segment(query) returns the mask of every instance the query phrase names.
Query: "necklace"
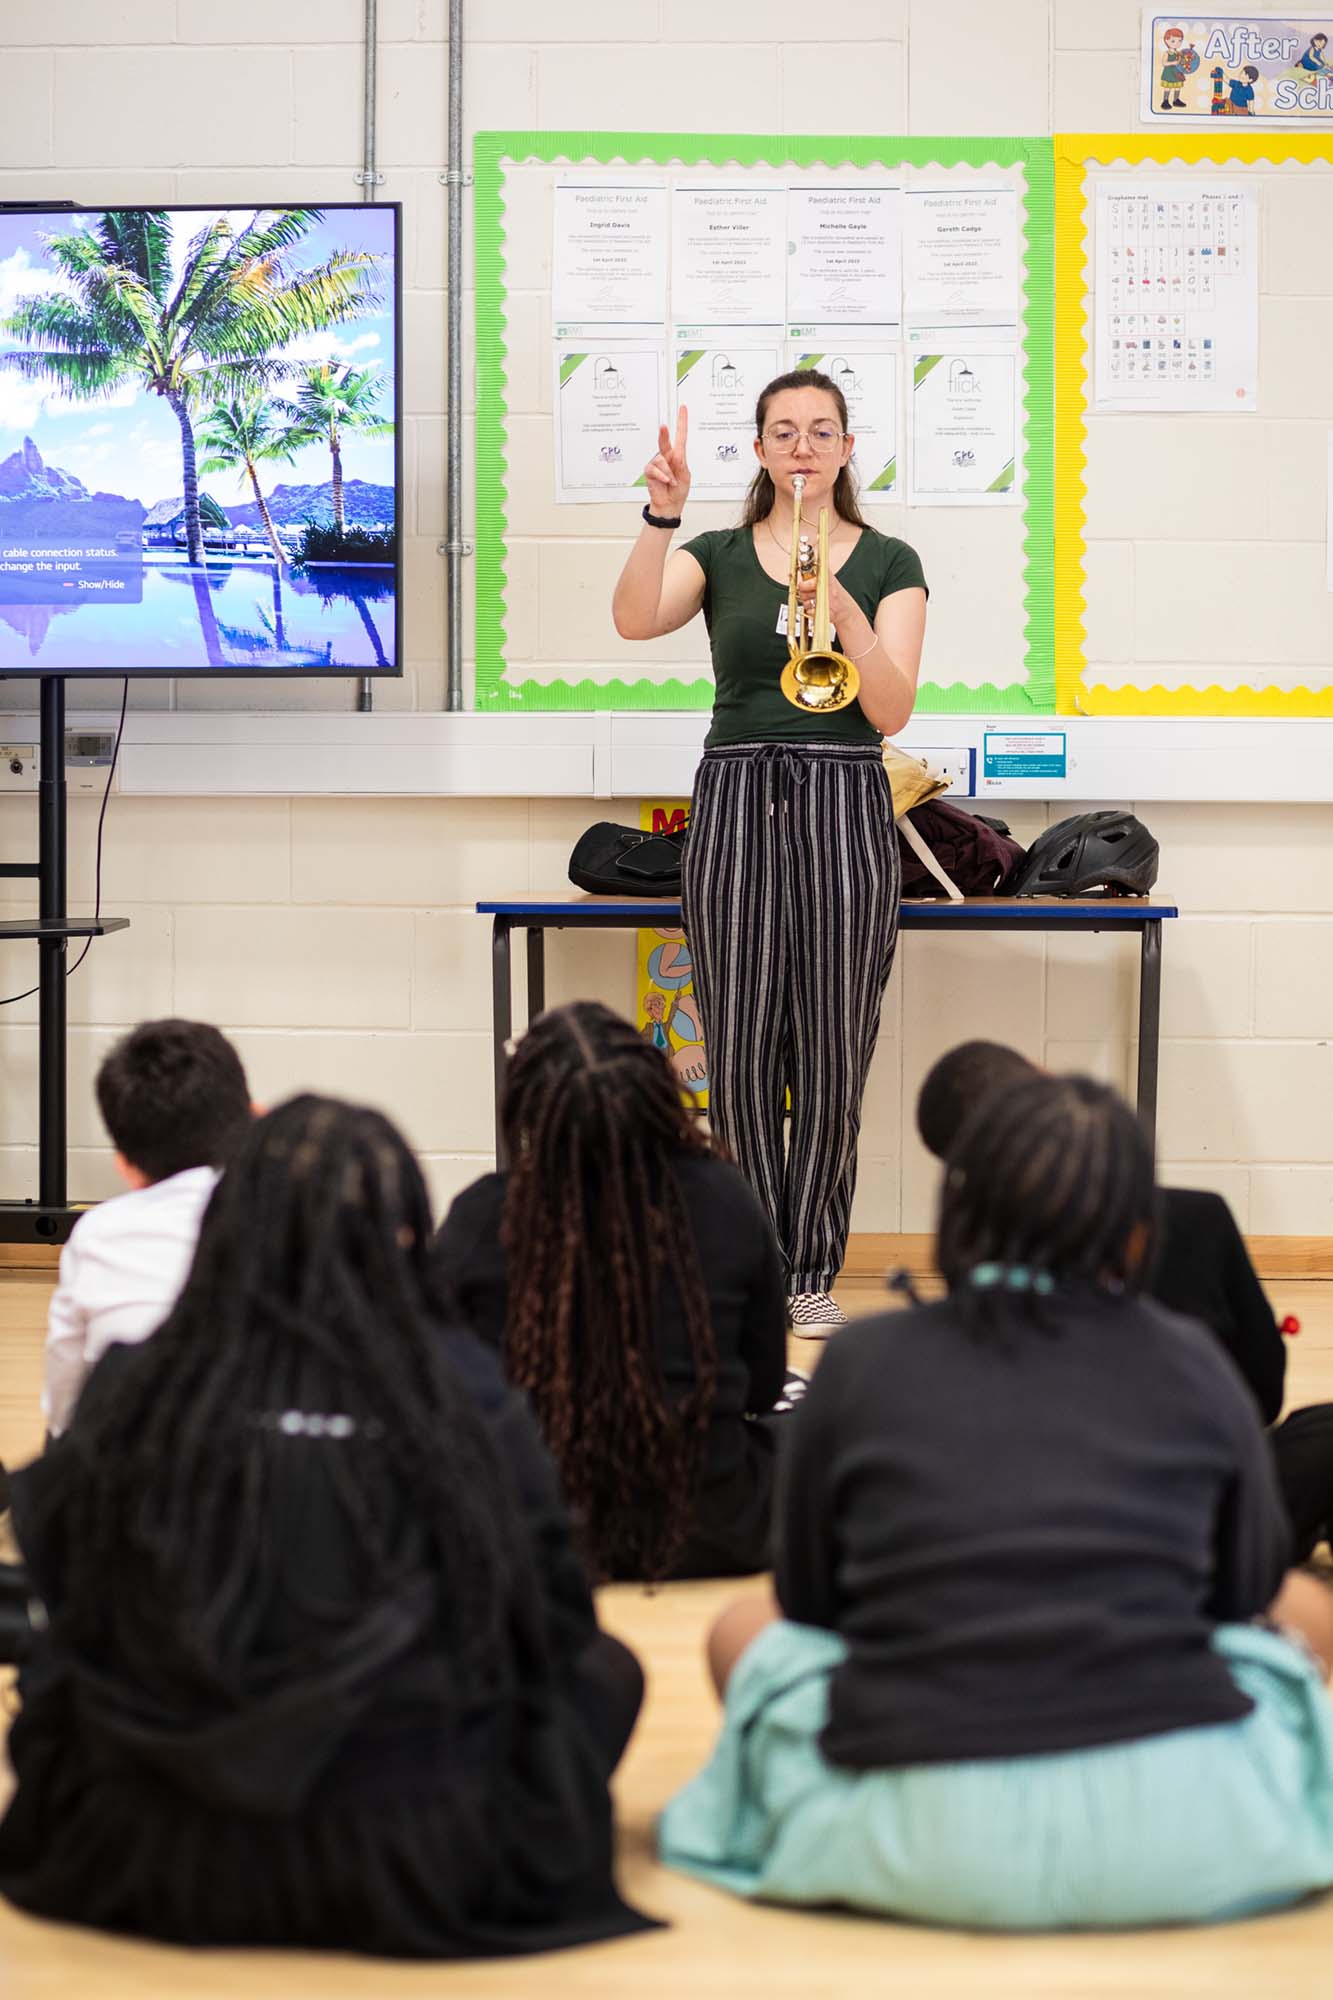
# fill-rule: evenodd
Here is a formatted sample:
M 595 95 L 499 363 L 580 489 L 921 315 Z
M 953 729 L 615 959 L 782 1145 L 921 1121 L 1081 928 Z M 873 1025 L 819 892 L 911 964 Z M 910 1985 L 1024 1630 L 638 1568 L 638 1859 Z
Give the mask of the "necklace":
M 791 546 L 782 542 L 772 525 L 772 513 L 764 518 L 764 525 L 774 543 L 784 558 L 789 560 L 791 553 Z M 831 552 L 837 545 L 837 529 L 830 537 L 830 548 Z M 842 524 L 840 520 L 837 527 L 841 528 Z

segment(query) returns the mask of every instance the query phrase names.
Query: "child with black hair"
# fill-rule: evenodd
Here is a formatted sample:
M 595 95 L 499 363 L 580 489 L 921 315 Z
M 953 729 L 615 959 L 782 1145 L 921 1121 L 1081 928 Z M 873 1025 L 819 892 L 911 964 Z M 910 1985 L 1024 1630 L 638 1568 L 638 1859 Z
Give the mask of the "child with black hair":
M 1151 1146 L 1134 1113 L 1101 1084 L 1030 1074 L 987 1096 L 949 1152 L 936 1255 L 949 1292 L 942 1302 L 856 1322 L 831 1345 L 793 1422 L 778 1513 L 777 1602 L 733 1605 L 711 1635 L 712 1669 L 726 1703 L 721 1741 L 708 1767 L 665 1811 L 660 1842 L 667 1862 L 746 1895 L 1008 1930 L 1224 1919 L 1284 1904 L 1333 1881 L 1333 1719 L 1323 1683 L 1333 1651 L 1333 1600 L 1309 1577 L 1286 1578 L 1287 1532 L 1252 1400 L 1205 1333 L 1141 1297 L 1156 1211 Z
M 68 1426 L 80 1393 L 94 1364 L 111 1344 L 143 1341 L 160 1325 L 181 1290 L 193 1256 L 202 1217 L 226 1159 L 250 1122 L 252 1107 L 243 1064 L 227 1038 L 214 1026 L 178 1018 L 144 1022 L 114 1046 L 100 1066 L 95 1085 L 99 1109 L 115 1150 L 115 1167 L 130 1191 L 80 1216 L 62 1252 L 58 1284 L 49 1305 L 42 1406 L 50 1436 L 59 1436 Z
M 1298 1408 L 1280 1425 L 1286 1369 L 1286 1344 L 1230 1208 L 1221 1195 L 1207 1190 L 1160 1188 L 1156 1248 L 1143 1285 L 1148 1294 L 1170 1310 L 1201 1322 L 1215 1335 L 1250 1388 L 1270 1436 L 1281 1492 L 1293 1530 L 1292 1561 L 1302 1563 L 1333 1526 L 1333 1403 Z M 937 1061 L 921 1086 L 916 1120 L 922 1141 L 937 1158 L 944 1159 L 969 1114 L 992 1090 L 1035 1073 L 1033 1063 L 1014 1049 L 980 1040 L 960 1045 Z
M 0 1892 L 31 1913 L 188 1945 L 294 1946 L 426 1959 L 543 1950 L 644 1929 L 614 1892 L 608 1778 L 630 1736 L 642 1696 L 642 1673 L 629 1650 L 600 1632 L 549 1462 L 526 1407 L 471 1336 L 450 1331 L 427 1255 L 431 1218 L 421 1171 L 402 1136 L 377 1112 L 301 1096 L 251 1125 L 209 1205 L 191 1274 L 173 1311 L 151 1341 L 109 1349 L 88 1383 L 67 1436 L 13 1479 L 15 1531 L 50 1624 L 21 1673 L 22 1712 L 9 1737 L 17 1788 L 0 1831 Z
M 688 1111 L 668 1061 L 626 1021 L 598 1002 L 582 1001 L 541 1014 L 514 1053 L 501 1112 L 510 1170 L 484 1177 L 457 1197 L 436 1241 L 437 1270 L 471 1329 L 500 1352 L 507 1377 L 528 1396 L 559 1469 L 595 1575 L 652 1582 L 669 1577 L 748 1574 L 768 1567 L 776 1440 L 773 1413 L 804 1387 L 804 1377 L 787 1380 L 784 1275 L 778 1244 L 759 1199 Z

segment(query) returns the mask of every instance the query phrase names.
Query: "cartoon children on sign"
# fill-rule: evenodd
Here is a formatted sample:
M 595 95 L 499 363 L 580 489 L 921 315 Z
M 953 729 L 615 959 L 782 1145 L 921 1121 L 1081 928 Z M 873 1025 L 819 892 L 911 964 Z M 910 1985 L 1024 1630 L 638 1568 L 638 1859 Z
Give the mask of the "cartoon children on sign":
M 1212 116 L 1253 116 L 1253 107 L 1260 71 L 1254 64 L 1247 64 L 1239 76 L 1230 79 L 1225 98 L 1222 92 L 1226 74 L 1220 66 L 1209 72 L 1213 90 L 1210 108 Z
M 1163 93 L 1160 108 L 1164 111 L 1187 108 L 1180 92 L 1182 86 L 1199 65 L 1199 55 L 1193 44 L 1186 44 L 1183 31 L 1178 26 L 1165 29 L 1163 36 L 1163 63 L 1160 74 Z

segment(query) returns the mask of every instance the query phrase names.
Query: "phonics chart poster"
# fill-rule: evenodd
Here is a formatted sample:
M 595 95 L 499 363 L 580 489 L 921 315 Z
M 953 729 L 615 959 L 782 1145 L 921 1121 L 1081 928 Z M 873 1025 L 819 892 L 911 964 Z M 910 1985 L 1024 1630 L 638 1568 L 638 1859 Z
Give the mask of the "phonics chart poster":
M 1054 607 L 1059 709 L 1094 716 L 1333 717 L 1333 623 L 1329 621 L 1322 498 L 1308 453 L 1324 436 L 1314 390 L 1326 375 L 1317 245 L 1319 214 L 1333 190 L 1333 141 L 1317 133 L 1246 132 L 1234 122 L 1205 133 L 1056 135 L 1057 462 Z M 1190 347 L 1149 349 L 1153 375 L 1128 395 L 1098 404 L 1106 366 L 1113 243 L 1121 245 L 1117 306 L 1128 298 L 1128 269 L 1142 263 L 1146 234 L 1149 280 L 1186 302 L 1177 339 L 1202 338 L 1198 316 L 1214 304 L 1214 384 L 1190 382 Z M 1216 316 L 1216 300 L 1252 288 L 1262 262 L 1264 357 L 1258 396 L 1249 362 L 1249 306 Z M 1099 193 L 1105 187 L 1127 198 L 1117 229 Z M 1146 190 L 1165 207 L 1146 223 L 1140 199 Z M 1122 254 L 1135 215 L 1140 225 L 1136 259 Z M 1265 576 L 1266 595 L 1245 594 L 1252 573 Z M 1224 207 L 1206 219 L 1197 190 Z M 1206 349 L 1194 350 L 1202 377 Z
M 1095 403 L 1101 409 L 1175 411 L 1255 411 L 1258 397 L 1259 205 L 1256 188 L 1163 175 L 1150 180 L 1098 184 L 1096 202 L 1096 256 Z

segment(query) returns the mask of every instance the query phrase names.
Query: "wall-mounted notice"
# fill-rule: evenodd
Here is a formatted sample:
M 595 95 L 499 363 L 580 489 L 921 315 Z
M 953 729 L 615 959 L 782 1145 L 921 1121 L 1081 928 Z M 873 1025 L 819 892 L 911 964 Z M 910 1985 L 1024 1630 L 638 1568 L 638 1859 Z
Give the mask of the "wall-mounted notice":
M 1296 129 L 1333 125 L 1333 14 L 1187 16 L 1143 9 L 1140 114 L 1142 122 L 1159 126 L 1214 127 L 1217 120 L 1245 120 L 1247 125 L 1277 124 Z
M 1018 192 L 1013 186 L 982 189 L 956 185 L 935 188 L 914 187 L 906 194 L 903 224 L 904 312 L 907 323 L 914 326 L 984 326 L 1017 330 L 1020 302 Z
M 984 732 L 983 739 L 982 786 L 986 788 L 1020 779 L 1036 778 L 1064 780 L 1067 776 L 1067 733 L 1059 731 L 1036 730 L 1022 733 Z
M 956 347 L 942 352 L 912 352 L 910 503 L 931 505 L 1012 505 L 1018 503 L 1017 457 L 1019 364 L 1016 348 Z
M 760 390 L 781 371 L 780 344 L 756 343 L 751 331 L 735 328 L 677 328 L 673 351 L 676 407 L 683 403 L 689 408 L 689 453 L 694 493 L 703 498 L 740 498 L 757 469 L 753 449 L 755 407 Z
M 1106 409 L 1172 411 L 1255 411 L 1258 391 L 1258 193 L 1253 187 L 1184 179 L 1167 174 L 1143 181 L 1099 183 L 1096 196 L 1096 248 L 1095 407 Z
M 789 261 L 786 314 L 791 321 L 812 321 L 895 334 L 901 321 L 901 186 L 873 187 L 820 186 L 789 189 L 787 217 Z
M 555 188 L 552 284 L 552 320 L 571 336 L 584 328 L 615 326 L 619 331 L 665 327 L 667 281 L 666 183 L 621 185 L 562 183 Z
M 600 346 L 554 345 L 557 473 L 557 500 L 568 502 L 603 502 L 634 497 L 636 487 L 642 490 L 642 468 L 655 451 L 665 408 L 661 348 L 654 343 L 604 343 Z
M 672 196 L 672 318 L 677 325 L 781 326 L 786 317 L 786 188 L 760 185 L 715 186 L 677 185 Z
M 787 351 L 787 367 L 818 369 L 837 384 L 847 404 L 849 427 L 855 438 L 853 464 L 860 481 L 861 502 L 900 500 L 898 429 L 900 347 L 840 338 L 840 329 L 812 326 L 793 328 Z

